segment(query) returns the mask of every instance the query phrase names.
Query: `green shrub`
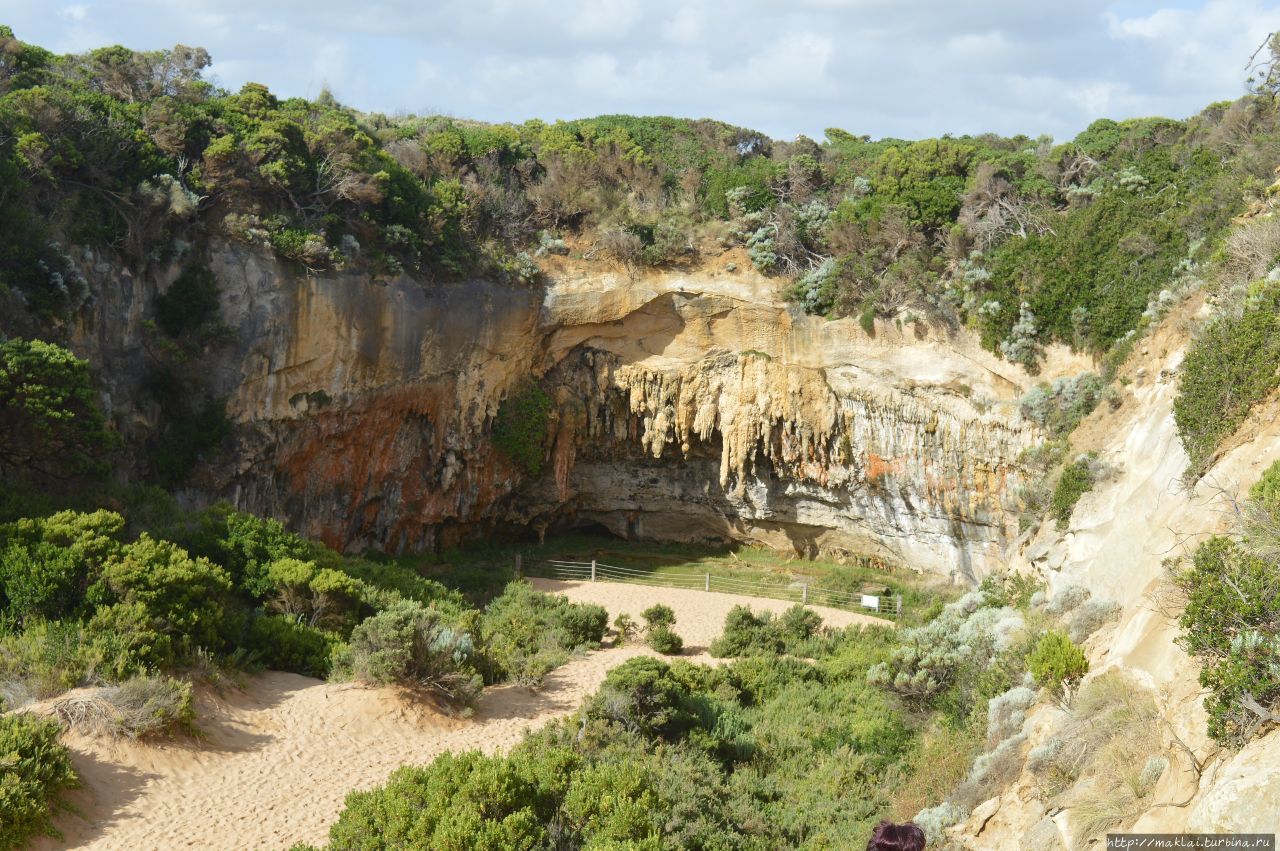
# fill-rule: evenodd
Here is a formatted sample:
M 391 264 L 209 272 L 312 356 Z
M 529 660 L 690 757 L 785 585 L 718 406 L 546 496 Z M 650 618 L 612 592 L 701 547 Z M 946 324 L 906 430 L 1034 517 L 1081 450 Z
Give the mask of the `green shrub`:
M 519 761 L 503 757 L 489 757 L 473 751 L 457 755 L 444 753 L 425 767 L 404 766 L 393 773 L 384 788 L 348 794 L 344 811 L 330 830 L 330 851 L 371 851 L 390 848 L 456 849 L 460 851 L 487 851 L 491 849 L 536 849 L 548 847 L 547 825 L 554 814 L 536 776 L 531 776 Z
M 446 624 L 438 611 L 411 601 L 402 601 L 362 622 L 353 630 L 344 666 L 355 678 L 374 685 L 395 684 L 427 689 L 458 705 L 471 706 L 478 697 L 481 689 L 480 679 L 472 667 L 472 643 L 469 635 L 456 631 Z
M 820 615 L 801 604 L 797 603 L 782 613 L 775 622 L 778 630 L 789 649 L 811 638 L 818 632 L 822 625 L 822 620 Z
M 762 705 L 773 699 L 785 687 L 796 682 L 804 682 L 821 679 L 820 671 L 812 665 L 802 660 L 779 656 L 764 654 L 737 659 L 728 669 L 730 681 L 741 694 L 743 702 L 748 705 Z
M 639 632 L 640 628 L 631 617 L 628 613 L 623 612 L 616 617 L 613 624 L 613 628 L 617 636 L 616 641 L 619 644 L 624 644 L 634 639 Z
M 1106 384 L 1097 374 L 1089 372 L 1070 378 L 1057 378 L 1051 385 L 1042 383 L 1026 393 L 1019 401 L 1019 408 L 1022 415 L 1049 431 L 1052 439 L 1059 439 L 1071 433 L 1085 417 L 1094 410 L 1102 398 Z
M 275 587 L 275 595 L 268 605 L 277 611 L 305 622 L 308 626 L 332 628 L 346 634 L 366 602 L 372 602 L 380 597 L 361 581 L 339 570 L 317 567 L 314 563 L 286 557 L 271 563 L 267 568 L 267 579 Z
M 535 476 L 541 472 L 544 455 L 544 444 L 549 426 L 552 401 L 542 388 L 531 382 L 512 391 L 501 403 L 493 424 L 492 439 L 494 445 L 528 475 Z
M 1209 714 L 1209 734 L 1219 741 L 1237 746 L 1248 740 L 1259 728 L 1259 716 L 1250 703 L 1265 709 L 1280 705 L 1280 590 L 1280 578 L 1273 563 L 1250 553 L 1245 547 L 1224 537 L 1212 537 L 1196 547 L 1190 566 L 1176 571 L 1173 578 L 1188 600 L 1179 622 L 1182 629 L 1180 644 L 1202 663 L 1200 682 L 1211 690 L 1205 706 Z
M 911 734 L 902 716 L 891 709 L 886 696 L 865 682 L 848 680 L 837 683 L 826 683 L 815 677 L 794 680 L 781 686 L 762 706 L 753 728 L 764 762 L 788 760 L 811 751 L 815 748 L 843 748 L 861 756 L 862 770 L 878 772 L 889 769 L 911 744 Z
M 674 625 L 676 621 L 676 616 L 672 608 L 664 604 L 656 604 L 646 609 L 641 612 L 641 616 L 647 623 L 647 625 L 650 629 L 661 626 L 670 626 Z
M 641 616 L 646 622 L 646 643 L 653 649 L 666 655 L 678 655 L 683 649 L 683 639 L 670 628 L 676 623 L 675 613 L 670 607 L 663 604 L 656 604 L 642 611 Z
M 1044 591 L 1044 583 L 1033 575 L 1016 573 L 1005 573 L 1001 574 L 992 574 L 983 579 L 979 587 L 991 605 L 1000 606 L 1007 606 L 1018 609 L 1027 609 L 1036 593 Z
M 4 767 L 3 781 L 0 785 L 0 849 L 19 849 L 30 838 L 37 835 L 60 836 L 53 826 L 51 815 L 53 810 L 60 807 L 62 792 L 80 786 L 66 748 L 58 741 L 60 730 L 58 723 L 23 713 L 0 716 L 0 766 Z
M 527 582 L 517 581 L 507 585 L 503 593 L 489 604 L 480 621 L 479 631 L 483 665 L 489 681 L 512 679 L 525 685 L 536 686 L 550 670 L 567 660 L 570 653 L 581 648 L 598 646 L 607 627 L 608 615 L 604 608 L 596 605 L 571 603 L 566 597 L 538 593 Z
M 663 624 L 655 626 L 651 626 L 647 632 L 646 639 L 649 646 L 656 651 L 665 655 L 679 655 L 683 649 L 683 639 L 669 627 Z
M 748 606 L 737 605 L 727 614 L 722 635 L 713 641 L 709 649 L 710 654 L 715 657 L 733 657 L 756 653 L 779 653 L 785 649 L 782 638 L 775 626 L 771 612 L 764 612 L 755 616 Z
M 23 621 L 34 618 L 59 618 L 70 613 L 82 602 L 87 578 L 84 563 L 69 550 L 41 542 L 29 547 L 10 544 L 0 554 L 0 607 L 7 607 L 16 619 Z
M 337 640 L 333 635 L 299 622 L 289 615 L 268 615 L 252 619 L 248 632 L 246 648 L 257 654 L 257 660 L 266 668 L 322 678 L 328 675 L 331 665 L 331 655 Z
M 360 581 L 366 587 L 385 592 L 389 599 L 392 595 L 426 604 L 431 604 L 444 613 L 458 617 L 469 607 L 462 594 L 437 581 L 420 576 L 410 567 L 394 562 L 377 564 L 364 560 L 354 560 L 347 558 L 332 566 Z
M 202 558 L 193 558 L 184 550 L 171 542 L 157 541 L 144 532 L 137 541 L 125 547 L 118 558 L 108 563 L 103 570 L 102 581 L 112 596 L 121 603 L 140 603 L 160 632 L 182 642 L 192 651 L 197 647 L 216 652 L 225 646 L 236 625 L 229 622 L 225 607 L 226 596 L 231 589 L 231 579 L 224 569 Z
M 206 520 L 212 527 L 208 533 L 213 539 L 207 540 L 205 556 L 225 566 L 230 573 L 236 587 L 257 599 L 265 599 L 275 589 L 267 574 L 268 565 L 282 559 L 308 560 L 312 553 L 312 547 L 305 540 L 287 531 L 279 521 L 239 512 L 215 509 Z
M 1080 680 L 1089 671 L 1089 665 L 1083 650 L 1064 633 L 1056 631 L 1048 631 L 1041 636 L 1028 659 L 1028 668 L 1038 684 L 1060 693 Z
M 1239 319 L 1226 316 L 1215 319 L 1193 343 L 1183 360 L 1174 411 L 1178 432 L 1189 458 L 1188 474 L 1198 476 L 1207 467 L 1219 445 L 1243 423 L 1253 405 L 1263 400 L 1280 382 L 1280 287 L 1270 286 L 1248 305 Z
M 16 619 L 55 619 L 84 613 L 87 587 L 97 578 L 104 563 L 120 552 L 119 536 L 124 526 L 124 519 L 114 512 L 100 511 L 89 513 L 62 511 L 40 519 L 21 519 L 0 528 L 0 611 L 7 604 Z
M 100 607 L 88 622 L 85 631 L 95 645 L 106 649 L 105 658 L 113 661 L 108 677 L 113 678 L 131 675 L 146 670 L 163 670 L 175 664 L 178 652 L 174 645 L 174 636 L 162 630 L 164 625 L 155 619 L 144 602 L 135 601 Z
M 1009 667 L 1018 668 L 1018 637 L 1024 633 L 1025 619 L 1019 612 L 1008 607 L 996 606 L 978 589 L 945 606 L 939 615 L 921 626 L 894 631 L 898 646 L 892 648 L 887 660 L 872 665 L 865 676 L 868 682 L 894 692 L 915 706 L 936 706 L 946 712 L 964 717 L 980 700 L 985 707 L 985 690 L 996 694 L 1006 689 L 1009 673 L 1001 662 L 1008 658 Z M 997 682 L 983 683 L 986 675 L 996 675 Z
M 70 621 L 36 622 L 21 632 L 0 637 L 0 682 L 12 683 L 38 700 L 52 697 L 66 690 L 104 679 L 116 679 L 140 671 L 136 657 L 131 656 L 128 637 Z
M 87 361 L 76 358 L 70 351 L 52 343 L 14 338 L 0 341 L 0 468 L 43 475 L 62 475 L 101 471 L 101 458 L 115 445 L 114 433 L 107 430 L 105 419 L 96 404 Z
M 1081 497 L 1092 489 L 1094 483 L 1092 469 L 1088 459 L 1081 458 L 1066 466 L 1061 473 L 1050 500 L 1050 515 L 1054 518 L 1059 529 L 1066 529 L 1076 504 Z
M 563 810 L 567 822 L 578 834 L 590 837 L 594 840 L 591 847 L 616 847 L 655 850 L 664 847 L 661 840 L 664 803 L 658 789 L 657 778 L 642 761 L 620 761 L 588 766 L 576 777 L 564 801 Z
M 588 704 L 586 712 L 589 717 L 606 719 L 618 723 L 625 729 L 652 737 L 676 737 L 697 724 L 697 718 L 689 704 L 690 692 L 686 685 L 673 675 L 668 664 L 649 657 L 636 657 L 611 670 L 595 696 Z
M 1270 465 L 1250 488 L 1249 495 L 1250 499 L 1269 510 L 1280 507 L 1280 461 L 1276 461 Z

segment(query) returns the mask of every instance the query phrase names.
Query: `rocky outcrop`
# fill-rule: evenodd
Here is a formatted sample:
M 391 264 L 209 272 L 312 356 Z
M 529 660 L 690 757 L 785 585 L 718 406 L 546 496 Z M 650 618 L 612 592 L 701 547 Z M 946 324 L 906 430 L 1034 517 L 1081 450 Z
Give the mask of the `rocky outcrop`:
M 479 280 L 428 285 L 407 276 L 377 279 L 358 273 L 306 273 L 247 246 L 214 242 L 204 258 L 219 280 L 226 341 L 205 351 L 199 366 L 210 393 L 225 399 L 237 432 L 230 458 L 208 466 L 195 481 L 202 492 L 280 518 L 336 547 L 398 551 L 441 546 L 482 531 L 597 523 L 630 537 L 751 541 L 802 552 L 855 552 L 971 581 L 989 570 L 1013 532 L 1019 453 L 1039 436 L 1014 414 L 1012 402 L 1033 379 L 981 349 L 967 332 L 884 323 L 870 336 L 852 321 L 800 316 L 775 294 L 776 283 L 749 272 L 652 273 L 640 276 L 559 260 L 544 289 Z M 75 345 L 103 367 L 107 403 L 123 431 L 145 434 L 149 416 L 139 388 L 148 364 L 151 302 L 190 257 L 144 281 L 87 256 L 98 297 L 77 328 Z M 487 435 L 504 396 L 534 379 L 554 398 L 544 474 L 531 480 L 493 447 Z M 1048 370 L 1072 374 L 1085 366 L 1058 354 Z
M 1198 681 L 1199 665 L 1178 646 L 1178 611 L 1166 583 L 1166 559 L 1188 554 L 1208 535 L 1232 532 L 1235 506 L 1270 463 L 1280 458 L 1280 423 L 1274 402 L 1258 407 L 1202 478 L 1191 484 L 1181 478 L 1187 462 L 1173 418 L 1177 370 L 1189 343 L 1188 327 L 1208 313 L 1201 298 L 1191 298 L 1142 341 L 1125 369 L 1124 400 L 1117 409 L 1102 405 L 1071 436 L 1074 451 L 1094 451 L 1114 472 L 1079 501 L 1066 531 L 1045 523 L 1031 540 L 1015 542 L 1004 557 L 1009 569 L 1046 580 L 1050 595 L 1070 585 L 1084 586 L 1097 598 L 1116 601 L 1124 609 L 1117 623 L 1096 633 L 1085 645 L 1091 663 L 1089 678 L 1119 671 L 1152 694 L 1159 709 L 1157 740 L 1144 744 L 1168 760 L 1169 766 L 1138 811 L 1118 809 L 1112 828 L 1140 832 L 1274 832 L 1280 825 L 1280 774 L 1276 770 L 1280 736 L 1273 732 L 1232 753 L 1208 739 L 1204 689 Z M 1053 825 L 1067 847 L 1085 847 L 1082 834 L 1086 819 L 1070 796 L 1041 797 L 1039 779 L 1028 770 L 998 796 L 1001 816 L 979 824 L 974 816 L 952 830 L 959 846 L 974 849 L 1053 847 Z M 1028 749 L 1063 734 L 1060 726 L 1027 723 Z

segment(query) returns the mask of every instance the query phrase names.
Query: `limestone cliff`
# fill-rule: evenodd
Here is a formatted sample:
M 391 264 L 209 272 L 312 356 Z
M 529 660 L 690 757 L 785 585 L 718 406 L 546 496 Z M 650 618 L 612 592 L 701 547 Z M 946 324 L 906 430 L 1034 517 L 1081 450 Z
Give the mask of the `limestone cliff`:
M 1018 454 L 1040 436 L 1014 413 L 1012 402 L 1034 379 L 981 349 L 968 333 L 882 323 L 869 335 L 853 321 L 803 317 L 778 297 L 775 282 L 751 273 L 711 269 L 638 275 L 557 259 L 541 289 L 481 280 L 429 284 L 406 277 L 374 279 L 359 273 L 306 273 L 256 249 L 215 241 L 204 258 L 219 280 L 227 343 L 209 347 L 199 362 L 210 392 L 226 399 L 237 430 L 230 462 L 209 465 L 195 480 L 196 490 L 281 519 L 337 547 L 398 551 L 443 545 L 482 531 L 599 523 L 631 537 L 753 541 L 804 552 L 854 552 L 971 580 L 989 571 L 1013 532 Z M 148 414 L 138 387 L 148 359 L 148 326 L 155 287 L 86 254 L 85 264 L 98 295 L 75 329 L 74 345 L 102 368 L 108 406 L 122 431 L 144 433 Z M 536 379 L 554 399 L 544 475 L 529 481 L 487 438 L 501 401 L 515 386 Z M 1047 374 L 1080 372 L 1087 365 L 1055 352 Z M 162 291 L 186 259 L 157 276 Z
M 1141 343 L 1123 372 L 1128 381 L 1120 407 L 1100 406 L 1071 437 L 1075 451 L 1096 451 L 1117 472 L 1082 497 L 1065 532 L 1045 523 L 1032 540 L 1015 542 L 1006 555 L 1007 568 L 1046 579 L 1050 592 L 1076 584 L 1123 606 L 1119 621 L 1089 638 L 1090 679 L 1118 670 L 1152 695 L 1158 708 L 1158 742 L 1148 743 L 1170 763 L 1138 811 L 1120 811 L 1122 829 L 1140 832 L 1273 832 L 1280 823 L 1280 730 L 1256 740 L 1237 752 L 1221 749 L 1208 738 L 1199 667 L 1178 645 L 1177 609 L 1167 605 L 1165 559 L 1187 554 L 1208 535 L 1232 531 L 1233 504 L 1280 454 L 1280 427 L 1275 401 L 1256 410 L 1206 475 L 1189 487 L 1181 479 L 1188 460 L 1176 433 L 1172 410 L 1177 390 L 1176 372 L 1189 344 L 1188 318 L 1207 316 L 1203 298 L 1192 298 Z M 1086 816 L 1073 802 L 1047 795 L 1029 769 L 1001 794 L 980 806 L 953 832 L 964 848 L 1061 849 L 1083 847 Z M 1025 752 L 1060 735 L 1072 714 L 1047 703 L 1027 718 Z

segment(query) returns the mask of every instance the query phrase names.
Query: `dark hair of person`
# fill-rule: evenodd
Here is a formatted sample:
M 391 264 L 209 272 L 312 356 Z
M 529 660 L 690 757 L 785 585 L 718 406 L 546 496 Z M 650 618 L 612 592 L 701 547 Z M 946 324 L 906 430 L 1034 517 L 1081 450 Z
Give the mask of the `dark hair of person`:
M 875 827 L 867 846 L 867 851 L 924 851 L 926 842 L 925 836 L 921 828 L 909 821 L 898 825 L 885 819 Z

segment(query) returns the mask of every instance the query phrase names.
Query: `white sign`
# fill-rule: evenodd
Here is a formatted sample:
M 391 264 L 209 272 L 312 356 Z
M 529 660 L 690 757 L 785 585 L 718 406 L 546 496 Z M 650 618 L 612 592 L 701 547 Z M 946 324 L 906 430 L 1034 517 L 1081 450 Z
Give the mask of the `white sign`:
M 879 611 L 879 597 L 870 595 L 861 595 L 861 603 L 862 607 Z

